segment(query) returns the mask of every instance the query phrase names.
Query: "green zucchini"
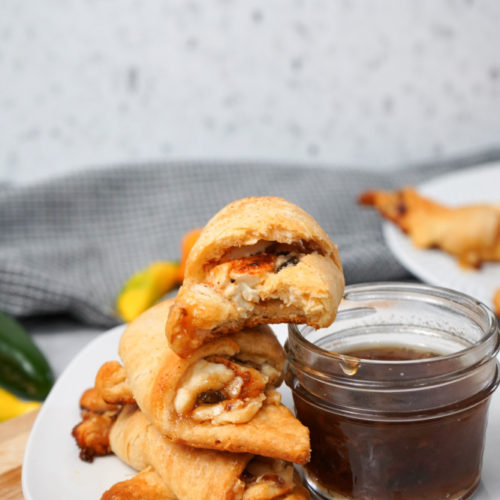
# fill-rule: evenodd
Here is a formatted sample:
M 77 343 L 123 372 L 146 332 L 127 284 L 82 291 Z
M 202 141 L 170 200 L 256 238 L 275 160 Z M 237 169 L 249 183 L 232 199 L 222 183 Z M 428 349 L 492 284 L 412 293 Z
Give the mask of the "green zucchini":
M 54 382 L 54 376 L 49 364 L 44 356 L 21 325 L 16 321 L 0 311 L 0 385 L 9 391 L 23 398 L 41 400 L 45 399 Z

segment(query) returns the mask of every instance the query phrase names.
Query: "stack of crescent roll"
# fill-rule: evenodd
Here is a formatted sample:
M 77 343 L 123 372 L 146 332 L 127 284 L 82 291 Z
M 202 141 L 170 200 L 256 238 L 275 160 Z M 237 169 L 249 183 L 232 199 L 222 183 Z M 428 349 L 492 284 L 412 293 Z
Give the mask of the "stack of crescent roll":
M 176 298 L 159 303 L 128 325 L 121 338 L 119 352 L 122 364 L 112 361 L 105 363 L 97 373 L 94 386 L 81 396 L 82 422 L 72 429 L 83 459 L 91 462 L 94 456 L 113 453 L 140 473 L 111 487 L 101 498 L 108 500 L 131 499 L 228 500 L 305 499 L 309 496 L 292 464 L 306 464 L 310 455 L 309 432 L 282 403 L 277 388 L 283 380 L 285 352 L 267 324 L 286 322 L 305 323 L 317 328 L 328 326 L 334 320 L 343 292 L 344 280 L 337 248 L 313 218 L 298 207 L 280 198 L 264 197 L 238 200 L 225 207 L 208 222 L 189 255 L 183 284 Z

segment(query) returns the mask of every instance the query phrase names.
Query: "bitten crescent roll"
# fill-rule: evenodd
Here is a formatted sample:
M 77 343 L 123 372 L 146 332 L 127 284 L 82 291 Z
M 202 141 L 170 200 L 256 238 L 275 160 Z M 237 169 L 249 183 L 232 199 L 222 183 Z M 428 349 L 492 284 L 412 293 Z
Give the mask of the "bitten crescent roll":
M 280 401 L 280 395 L 274 388 L 280 384 L 285 356 L 282 347 L 268 326 L 245 330 L 229 336 L 225 336 L 203 345 L 187 358 L 181 358 L 168 346 L 164 334 L 164 323 L 173 301 L 169 300 L 156 305 L 130 323 L 121 338 L 119 352 L 126 373 L 127 383 L 139 407 L 164 435 L 177 442 L 196 447 L 249 453 L 281 459 L 302 464 L 307 462 L 310 453 L 309 432 Z
M 202 450 L 175 443 L 162 436 L 135 405 L 126 405 L 118 417 L 111 430 L 109 438 L 113 452 L 121 459 L 135 469 L 145 471 L 129 481 L 137 483 L 140 476 L 140 485 L 145 498 L 161 498 L 152 496 L 151 492 L 159 491 L 163 483 L 165 499 L 194 500 L 269 500 L 273 499 L 288 500 L 307 500 L 309 496 L 292 466 L 280 460 L 253 456 L 249 454 L 239 454 L 209 450 Z M 114 500 L 130 498 L 122 494 L 131 488 L 127 481 L 115 485 L 103 495 L 102 500 Z
M 395 192 L 375 191 L 366 191 L 360 195 L 359 200 L 360 204 L 375 206 L 380 214 L 400 227 L 411 239 L 414 245 L 420 248 L 427 248 L 438 247 L 456 257 L 461 265 L 465 267 L 479 267 L 484 261 L 500 261 L 500 205 L 472 205 L 457 207 L 449 207 L 442 205 L 420 195 L 412 187 L 407 187 Z
M 231 203 L 218 212 L 206 225 L 190 252 L 186 265 L 184 281 L 166 324 L 166 334 L 172 349 L 182 356 L 186 356 L 205 342 L 224 334 L 260 324 L 279 323 L 304 323 L 317 328 L 329 326 L 334 320 L 344 287 L 344 276 L 337 248 L 325 232 L 312 217 L 296 205 L 277 197 L 249 197 Z

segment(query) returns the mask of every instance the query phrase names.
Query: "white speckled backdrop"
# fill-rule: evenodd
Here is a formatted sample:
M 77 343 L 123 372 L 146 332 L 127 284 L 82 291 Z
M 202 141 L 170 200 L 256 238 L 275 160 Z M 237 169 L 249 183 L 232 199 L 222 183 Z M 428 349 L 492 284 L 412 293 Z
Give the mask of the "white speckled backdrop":
M 500 2 L 496 0 L 469 1 L 419 0 L 254 0 L 250 1 L 76 0 L 0 0 L 0 180 L 29 181 L 85 167 L 145 159 L 193 158 L 256 159 L 342 165 L 362 165 L 378 168 L 449 156 L 500 144 Z

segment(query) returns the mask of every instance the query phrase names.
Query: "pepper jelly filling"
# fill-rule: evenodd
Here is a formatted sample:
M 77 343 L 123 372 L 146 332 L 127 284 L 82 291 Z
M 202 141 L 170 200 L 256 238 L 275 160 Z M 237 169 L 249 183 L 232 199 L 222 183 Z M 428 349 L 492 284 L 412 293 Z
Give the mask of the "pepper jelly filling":
M 272 386 L 280 377 L 280 372 L 268 363 L 260 359 L 250 359 L 252 356 L 246 356 L 246 360 L 237 359 L 214 355 L 197 361 L 187 372 L 177 391 L 174 403 L 175 410 L 180 415 L 188 416 L 197 421 L 209 421 L 214 424 L 233 423 L 246 423 L 258 412 L 269 393 Z

